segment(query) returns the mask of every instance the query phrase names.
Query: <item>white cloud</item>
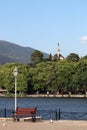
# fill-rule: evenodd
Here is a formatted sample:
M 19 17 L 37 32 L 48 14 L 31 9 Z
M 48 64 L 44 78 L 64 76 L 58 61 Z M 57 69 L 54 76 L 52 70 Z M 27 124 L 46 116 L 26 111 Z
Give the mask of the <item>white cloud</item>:
M 87 43 L 87 36 L 82 36 L 80 39 L 81 42 L 83 43 Z

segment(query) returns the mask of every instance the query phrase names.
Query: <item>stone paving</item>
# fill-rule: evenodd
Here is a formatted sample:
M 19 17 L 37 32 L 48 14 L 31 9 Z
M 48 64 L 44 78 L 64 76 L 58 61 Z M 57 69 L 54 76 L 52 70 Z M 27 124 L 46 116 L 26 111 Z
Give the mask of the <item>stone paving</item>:
M 87 130 L 87 121 L 70 121 L 66 120 L 56 121 L 51 121 L 53 120 L 47 121 L 33 122 L 25 122 L 23 121 L 17 122 L 2 120 L 0 120 L 0 130 Z

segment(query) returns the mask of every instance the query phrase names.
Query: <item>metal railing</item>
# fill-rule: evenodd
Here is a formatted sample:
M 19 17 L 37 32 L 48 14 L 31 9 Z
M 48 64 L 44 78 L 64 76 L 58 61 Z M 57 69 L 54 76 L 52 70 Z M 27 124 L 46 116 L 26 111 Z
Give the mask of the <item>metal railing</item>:
M 57 110 L 37 110 L 37 116 L 41 116 L 43 120 L 49 120 L 50 119 L 54 120 L 58 120 L 58 114 Z
M 4 118 L 8 117 L 12 117 L 12 113 L 15 112 L 13 110 L 4 108 L 5 109 L 0 109 L 0 119 L 2 117 L 6 117 Z
M 49 119 L 56 120 L 87 120 L 87 112 L 66 112 L 59 110 L 61 109 L 56 110 L 58 109 L 54 110 L 37 110 L 36 116 L 40 116 L 42 119 L 43 120 L 51 120 Z M 13 114 L 14 110 L 3 108 L 5 109 L 0 109 L 0 118 L 4 117 L 6 118 L 10 117 L 8 118 L 12 117 L 12 112 Z
M 60 120 L 64 119 L 67 120 L 71 120 L 69 119 L 74 120 L 87 120 L 87 112 L 60 112 Z

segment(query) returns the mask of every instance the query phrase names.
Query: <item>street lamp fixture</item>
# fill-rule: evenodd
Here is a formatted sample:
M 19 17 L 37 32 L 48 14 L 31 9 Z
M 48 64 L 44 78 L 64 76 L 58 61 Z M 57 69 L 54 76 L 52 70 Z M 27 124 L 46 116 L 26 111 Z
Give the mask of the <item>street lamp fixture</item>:
M 17 104 L 17 79 L 18 71 L 16 66 L 14 70 L 13 71 L 13 72 L 15 79 L 15 110 L 16 112 Z

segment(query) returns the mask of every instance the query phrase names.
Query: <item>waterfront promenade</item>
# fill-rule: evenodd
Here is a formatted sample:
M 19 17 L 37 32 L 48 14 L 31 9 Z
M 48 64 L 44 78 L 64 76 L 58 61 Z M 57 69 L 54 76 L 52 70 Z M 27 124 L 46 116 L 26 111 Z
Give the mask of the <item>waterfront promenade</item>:
M 70 121 L 66 120 L 56 121 L 51 122 L 49 121 L 33 122 L 35 123 L 29 122 L 18 122 L 8 121 L 0 120 L 0 129 L 3 130 L 87 130 L 87 121 Z
M 37 94 L 31 95 L 32 94 L 28 95 L 24 96 L 25 95 L 22 96 L 16 95 L 21 98 L 22 97 L 35 97 L 33 98 L 40 97 L 51 97 L 49 98 L 55 97 L 59 97 L 59 98 L 63 97 L 68 98 L 66 97 L 77 98 L 87 98 L 87 94 Z M 10 96 L 6 96 L 5 94 L 0 94 L 0 97 L 8 97 Z M 14 97 L 14 95 L 11 95 L 11 97 Z

